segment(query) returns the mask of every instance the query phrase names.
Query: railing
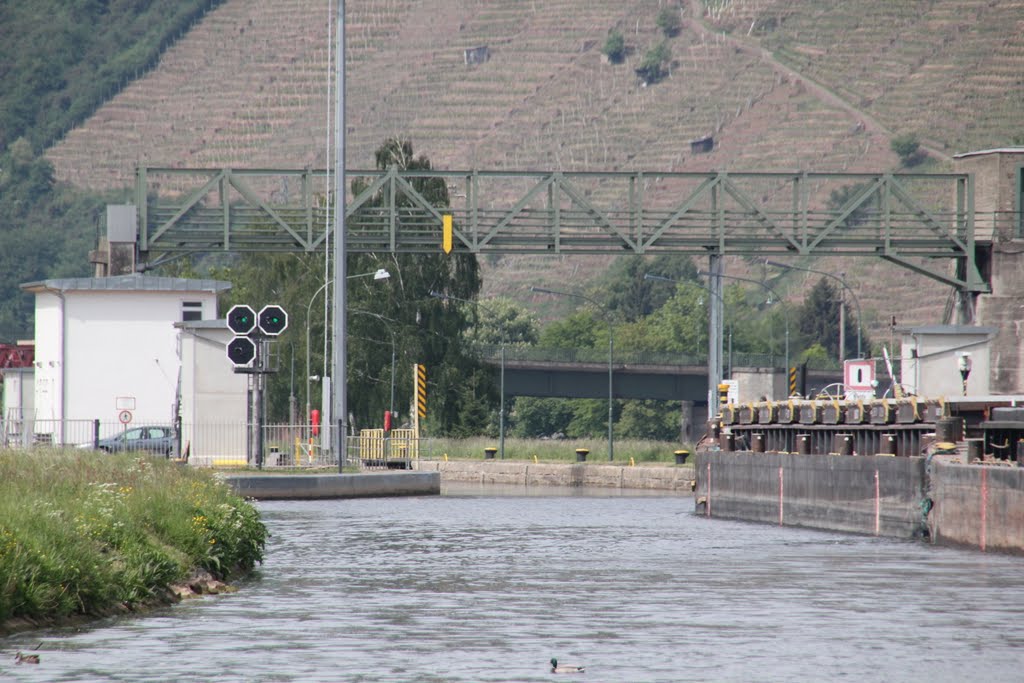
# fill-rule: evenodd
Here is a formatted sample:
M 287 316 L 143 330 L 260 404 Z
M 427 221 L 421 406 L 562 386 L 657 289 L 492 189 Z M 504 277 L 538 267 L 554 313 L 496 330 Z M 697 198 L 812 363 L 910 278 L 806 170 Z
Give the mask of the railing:
M 177 431 L 170 423 L 137 425 L 97 420 L 32 420 L 8 419 L 0 423 L 0 447 L 27 449 L 79 448 L 85 450 L 140 452 L 170 458 L 196 466 L 221 468 L 258 466 L 256 454 L 256 426 L 242 422 L 222 423 L 210 422 L 182 423 Z M 329 435 L 310 424 L 270 424 L 262 429 L 263 467 L 299 469 L 337 468 L 337 455 L 331 451 Z M 395 429 L 386 434 L 383 429 L 362 430 L 359 436 L 348 436 L 348 465 L 364 468 L 411 469 L 413 461 L 431 449 L 410 430 Z M 159 438 L 130 438 L 141 430 L 140 436 L 149 432 L 164 435 Z

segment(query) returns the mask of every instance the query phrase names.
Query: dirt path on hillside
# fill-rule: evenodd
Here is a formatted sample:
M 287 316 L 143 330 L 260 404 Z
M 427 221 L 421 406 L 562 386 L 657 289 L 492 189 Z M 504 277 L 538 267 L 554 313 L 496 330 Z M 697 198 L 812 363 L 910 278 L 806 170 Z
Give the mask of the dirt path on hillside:
M 716 30 L 705 23 L 703 16 L 703 0 L 689 0 L 692 17 L 684 17 L 683 22 L 693 32 L 705 38 L 720 40 L 747 54 L 760 57 L 776 71 L 802 83 L 807 90 L 825 103 L 845 111 L 858 119 L 866 131 L 881 134 L 891 138 L 895 136 L 894 132 L 870 114 L 856 107 L 837 95 L 826 87 L 799 71 L 778 61 L 770 51 L 762 47 L 756 39 L 742 38 Z M 942 151 L 921 143 L 920 148 L 927 151 L 929 155 L 947 162 L 952 162 L 952 158 Z

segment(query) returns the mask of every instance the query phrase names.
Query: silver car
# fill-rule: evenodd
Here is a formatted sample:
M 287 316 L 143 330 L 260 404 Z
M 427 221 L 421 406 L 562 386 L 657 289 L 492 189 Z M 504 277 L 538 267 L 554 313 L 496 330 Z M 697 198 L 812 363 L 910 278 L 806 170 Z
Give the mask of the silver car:
M 171 427 L 159 426 L 140 426 L 129 428 L 114 436 L 99 440 L 96 444 L 97 449 L 107 452 L 146 452 L 168 456 L 174 452 L 174 431 Z

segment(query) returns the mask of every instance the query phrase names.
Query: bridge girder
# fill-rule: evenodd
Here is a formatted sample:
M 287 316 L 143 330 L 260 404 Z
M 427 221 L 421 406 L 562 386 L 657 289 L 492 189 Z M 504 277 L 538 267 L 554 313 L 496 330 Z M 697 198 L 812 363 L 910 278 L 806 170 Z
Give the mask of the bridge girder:
M 444 213 L 453 216 L 453 253 L 498 254 L 635 254 L 674 253 L 694 255 L 802 256 L 813 255 L 881 257 L 971 294 L 991 291 L 978 270 L 974 232 L 973 177 L 968 174 L 645 172 L 476 171 L 400 170 L 393 167 L 386 170 L 350 170 L 345 173 L 362 188 L 358 195 L 346 198 L 346 245 L 349 252 L 439 253 Z M 314 252 L 332 238 L 328 205 L 330 178 L 323 170 L 253 169 L 180 169 L 139 167 L 135 191 L 141 262 L 161 254 L 217 251 Z M 436 206 L 424 198 L 423 187 L 444 182 L 449 206 Z

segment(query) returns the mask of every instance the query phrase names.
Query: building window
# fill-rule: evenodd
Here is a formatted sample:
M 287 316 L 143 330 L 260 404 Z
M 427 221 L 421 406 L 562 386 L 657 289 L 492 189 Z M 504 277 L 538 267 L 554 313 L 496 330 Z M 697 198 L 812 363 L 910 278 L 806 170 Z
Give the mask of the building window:
M 202 310 L 202 302 L 192 302 L 186 301 L 182 303 L 182 321 L 198 321 L 203 319 Z

